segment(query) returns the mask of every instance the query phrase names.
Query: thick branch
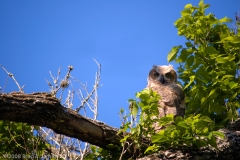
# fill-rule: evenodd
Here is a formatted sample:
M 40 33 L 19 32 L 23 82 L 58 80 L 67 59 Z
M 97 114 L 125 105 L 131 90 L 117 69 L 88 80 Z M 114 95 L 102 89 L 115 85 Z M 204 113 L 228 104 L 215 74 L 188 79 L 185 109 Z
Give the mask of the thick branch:
M 31 125 L 35 125 L 47 127 L 52 129 L 57 133 L 67 135 L 65 136 L 73 137 L 78 139 L 106 149 L 107 144 L 114 144 L 120 146 L 119 138 L 120 138 L 117 134 L 118 129 L 110 127 L 103 123 L 98 121 L 94 121 L 85 117 L 83 117 L 76 112 L 70 109 L 66 108 L 62 106 L 57 98 L 53 97 L 49 94 L 45 93 L 41 93 L 25 94 L 17 92 L 15 92 L 8 94 L 0 94 L 0 120 L 7 120 L 19 122 L 23 122 Z

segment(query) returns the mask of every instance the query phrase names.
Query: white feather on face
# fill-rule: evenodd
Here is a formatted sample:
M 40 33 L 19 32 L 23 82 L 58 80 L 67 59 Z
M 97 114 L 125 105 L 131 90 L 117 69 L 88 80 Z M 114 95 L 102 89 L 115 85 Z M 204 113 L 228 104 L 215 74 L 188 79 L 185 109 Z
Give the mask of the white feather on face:
M 148 83 L 151 82 L 155 83 L 159 85 L 163 84 L 176 83 L 177 81 L 177 75 L 173 67 L 171 66 L 173 65 L 167 65 L 169 66 L 164 65 L 162 66 L 158 66 L 154 65 L 151 71 L 149 72 Z

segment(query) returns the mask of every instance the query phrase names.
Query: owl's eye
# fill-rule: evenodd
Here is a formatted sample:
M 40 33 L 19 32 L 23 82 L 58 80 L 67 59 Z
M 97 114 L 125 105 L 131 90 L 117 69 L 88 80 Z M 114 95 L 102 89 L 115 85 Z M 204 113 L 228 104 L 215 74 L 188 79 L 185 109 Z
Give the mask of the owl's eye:
M 171 78 L 172 74 L 171 76 L 171 72 L 170 74 L 169 72 L 165 74 L 166 78 Z
M 154 77 L 159 77 L 160 74 L 157 72 L 155 72 L 154 75 Z

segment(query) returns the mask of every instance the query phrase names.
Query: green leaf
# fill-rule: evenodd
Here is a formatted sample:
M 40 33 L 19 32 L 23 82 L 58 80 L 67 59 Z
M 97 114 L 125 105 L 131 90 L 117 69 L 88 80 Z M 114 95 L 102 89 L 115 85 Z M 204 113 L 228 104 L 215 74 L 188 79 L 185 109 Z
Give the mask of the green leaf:
M 187 4 L 187 6 L 186 4 L 184 8 L 187 9 L 192 7 L 192 4 Z
M 174 115 L 173 114 L 169 114 L 165 116 L 161 118 L 160 118 L 158 122 L 159 122 L 159 125 L 163 126 L 170 123 L 174 121 Z
M 232 100 L 236 98 L 238 94 L 236 91 L 230 98 L 229 100 L 231 101 Z
M 160 148 L 161 147 L 157 146 L 155 144 L 151 146 L 150 146 L 145 150 L 144 154 L 145 154 L 150 151 L 154 152 Z
M 184 9 L 181 13 L 181 14 L 183 17 L 189 15 L 191 15 L 191 11 L 188 9 Z
M 129 101 L 130 105 L 129 108 L 131 112 L 132 115 L 135 116 L 137 115 L 138 111 L 138 105 L 137 105 L 135 100 L 130 99 Z
M 193 64 L 194 60 L 194 56 L 191 55 L 191 56 L 187 58 L 186 63 L 188 66 L 189 67 Z
M 166 131 L 162 130 L 161 131 L 157 133 L 157 134 L 152 136 L 151 139 L 153 143 L 160 142 L 164 142 L 168 140 L 166 136 L 165 137 L 164 132 Z
M 228 61 L 223 57 L 220 57 L 216 58 L 217 63 L 226 63 Z
M 136 97 L 142 99 L 140 100 L 145 100 L 149 99 L 149 90 L 144 90 L 140 92 L 137 92 Z
M 222 133 L 218 131 L 212 131 L 213 135 L 217 136 L 223 139 L 224 139 L 225 135 Z
M 216 139 L 213 135 L 211 131 L 210 134 L 208 136 L 208 141 L 211 146 L 217 148 Z
M 198 5 L 200 8 L 203 8 L 204 2 L 205 1 L 201 0 L 200 1 Z
M 223 39 L 225 41 L 233 41 L 234 39 L 234 37 L 232 36 L 230 36 Z
M 206 116 L 203 116 L 199 119 L 206 122 L 213 122 L 210 118 Z
M 206 72 L 206 68 L 202 65 L 202 67 L 201 65 L 197 71 L 196 69 L 196 75 L 198 75 L 199 80 L 202 81 L 202 82 L 207 84 L 208 83 L 210 82 L 208 81 L 212 81 L 212 75 L 210 78 L 209 74 L 205 74 L 208 72 Z
M 210 97 L 213 93 L 215 93 L 217 89 L 215 87 L 214 90 L 213 88 L 209 94 Z
M 177 62 L 182 62 L 186 61 L 186 57 L 187 58 L 189 54 L 185 48 L 181 50 L 180 55 L 177 60 Z
M 181 47 L 182 49 L 182 46 L 180 45 L 178 46 L 174 46 L 170 52 L 168 53 L 168 57 L 167 58 L 168 62 L 170 62 L 174 60 L 175 59 L 178 52 Z
M 120 114 L 123 114 L 124 113 L 124 109 L 122 107 L 120 110 Z
M 134 103 L 132 112 L 133 116 L 136 116 L 138 112 L 138 105 L 137 107 L 136 103 Z
M 193 46 L 191 42 L 187 42 L 185 43 L 187 47 L 192 47 Z
M 229 18 L 225 17 L 221 19 L 218 21 L 221 23 L 229 22 L 231 22 L 233 21 Z
M 156 103 L 151 103 L 150 107 L 152 112 L 154 112 L 154 115 L 159 115 L 159 110 L 158 109 L 159 105 L 156 101 Z
M 122 143 L 125 142 L 127 139 L 128 137 L 129 139 L 130 135 L 125 135 L 127 136 L 123 136 L 125 137 L 119 141 Z
M 240 43 L 240 37 L 234 37 L 233 41 L 231 42 L 235 44 L 237 43 Z
M 236 88 L 238 85 L 239 84 L 233 81 L 232 81 L 228 83 L 230 84 L 229 85 L 230 89 Z
M 221 43 L 230 42 L 235 44 L 240 43 L 240 37 L 238 36 L 239 37 L 234 36 L 231 36 L 227 37 L 222 40 L 216 43 Z
M 184 25 L 185 23 L 184 19 L 182 18 L 180 18 L 174 22 L 174 24 L 177 28 Z
M 217 54 L 221 51 L 216 50 L 213 46 L 209 46 L 205 48 L 205 51 L 211 54 Z
M 236 76 L 230 75 L 224 75 L 221 79 L 222 81 L 226 79 L 227 78 L 234 78 Z
M 184 121 L 180 121 L 177 125 L 187 129 L 187 128 L 191 127 Z
M 195 76 L 193 75 L 194 76 L 190 76 L 190 81 L 184 88 L 184 90 L 187 88 L 194 82 Z
M 165 128 L 165 132 L 168 133 L 176 129 L 176 126 L 174 125 L 169 125 Z
M 17 130 L 22 130 L 22 124 L 18 124 L 17 126 Z
M 175 119 L 175 123 L 177 124 L 182 121 L 184 120 L 181 116 L 177 116 Z

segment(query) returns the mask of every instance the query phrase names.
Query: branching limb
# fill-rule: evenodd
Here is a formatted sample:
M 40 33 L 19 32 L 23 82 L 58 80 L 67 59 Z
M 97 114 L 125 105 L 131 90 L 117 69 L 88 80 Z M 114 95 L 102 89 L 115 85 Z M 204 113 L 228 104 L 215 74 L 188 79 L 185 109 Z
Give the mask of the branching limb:
M 93 88 L 93 89 L 89 94 L 87 87 L 87 85 L 82 83 L 74 77 L 72 77 L 75 81 L 79 82 L 82 86 L 84 91 L 85 91 L 87 95 L 84 99 L 84 97 L 81 91 L 80 92 L 81 97 L 83 100 L 82 99 L 81 103 L 79 107 L 77 107 L 76 111 L 79 112 L 81 108 L 83 108 L 86 103 L 87 103 L 90 98 L 92 102 L 94 104 L 93 107 L 94 108 L 89 107 L 92 112 L 94 112 L 95 117 L 93 118 L 95 119 L 97 118 L 98 104 L 98 96 L 97 91 L 99 87 L 102 87 L 100 86 L 99 86 L 101 71 L 101 66 L 94 58 L 94 60 L 96 63 L 98 67 L 98 71 L 96 72 L 95 81 Z M 93 99 L 90 97 L 94 96 L 94 99 Z

